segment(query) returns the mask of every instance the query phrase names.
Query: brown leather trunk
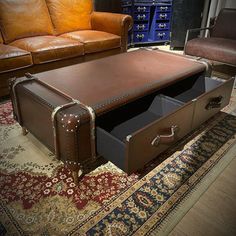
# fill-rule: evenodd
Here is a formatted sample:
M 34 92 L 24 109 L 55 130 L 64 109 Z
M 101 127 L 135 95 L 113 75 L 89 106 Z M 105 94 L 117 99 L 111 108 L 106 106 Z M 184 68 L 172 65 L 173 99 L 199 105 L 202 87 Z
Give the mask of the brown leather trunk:
M 158 51 L 139 50 L 130 53 L 126 53 L 38 74 L 19 79 L 13 82 L 11 91 L 15 117 L 21 126 L 28 130 L 52 151 L 56 153 L 57 158 L 67 164 L 77 178 L 77 172 L 88 159 L 95 158 L 97 154 L 102 155 L 129 174 L 142 167 L 160 153 L 228 104 L 233 84 L 233 79 L 224 82 L 205 77 L 205 65 L 182 56 Z

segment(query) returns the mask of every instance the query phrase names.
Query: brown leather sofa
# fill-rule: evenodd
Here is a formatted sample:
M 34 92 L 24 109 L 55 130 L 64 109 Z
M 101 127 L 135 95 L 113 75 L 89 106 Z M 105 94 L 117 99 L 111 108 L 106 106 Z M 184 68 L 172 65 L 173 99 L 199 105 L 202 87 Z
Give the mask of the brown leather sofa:
M 132 25 L 132 18 L 127 15 L 97 12 L 93 11 L 92 0 L 19 0 L 0 0 L 0 97 L 9 94 L 8 85 L 8 78 L 23 76 L 27 72 L 32 73 L 36 73 L 86 61 L 111 55 L 127 51 L 127 34 Z
M 236 28 L 233 23 L 236 22 L 236 9 L 229 9 L 225 8 L 220 11 L 218 16 L 213 21 L 213 26 L 206 28 L 194 29 L 188 30 L 186 38 L 185 50 L 185 54 L 207 59 L 213 62 L 215 61 L 231 65 L 236 66 Z M 205 37 L 195 38 L 188 41 L 188 36 L 189 38 L 191 32 L 201 31 L 202 30 L 209 30 L 209 37 Z

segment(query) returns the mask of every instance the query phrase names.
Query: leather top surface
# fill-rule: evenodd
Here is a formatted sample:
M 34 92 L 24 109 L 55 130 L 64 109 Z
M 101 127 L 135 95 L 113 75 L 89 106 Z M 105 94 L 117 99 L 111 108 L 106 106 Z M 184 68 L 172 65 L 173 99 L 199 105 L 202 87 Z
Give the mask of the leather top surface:
M 26 0 L 0 0 L 0 25 L 3 37 L 5 42 L 8 43 L 21 38 L 35 36 L 46 35 L 53 34 L 53 29 L 47 6 L 44 0 L 30 0 L 32 1 Z
M 48 8 L 49 8 L 50 15 L 57 34 L 61 34 L 74 31 L 79 30 L 91 29 L 91 21 L 90 23 L 91 14 L 93 10 L 93 5 L 92 0 L 46 0 Z
M 70 96 L 90 106 L 96 107 L 99 104 L 105 104 L 116 97 L 122 97 L 133 93 L 138 94 L 138 91 L 149 91 L 151 86 L 152 88 L 159 89 L 184 78 L 205 70 L 205 66 L 202 64 L 186 58 L 180 55 L 158 51 L 137 50 L 132 52 L 120 54 L 113 56 L 84 63 L 37 74 L 35 76 L 42 81 Z

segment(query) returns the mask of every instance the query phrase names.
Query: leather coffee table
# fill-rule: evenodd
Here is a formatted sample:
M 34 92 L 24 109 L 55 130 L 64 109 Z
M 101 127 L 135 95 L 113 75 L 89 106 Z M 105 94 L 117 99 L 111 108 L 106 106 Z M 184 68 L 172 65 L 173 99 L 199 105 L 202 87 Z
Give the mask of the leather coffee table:
M 15 118 L 23 128 L 24 132 L 29 131 L 53 152 L 62 161 L 70 168 L 77 183 L 85 162 L 100 155 L 110 161 L 129 174 L 139 169 L 199 125 L 221 110 L 229 102 L 234 79 L 224 81 L 217 79 L 206 77 L 206 65 L 183 56 L 159 51 L 138 50 L 131 52 L 117 55 L 93 61 L 54 70 L 33 75 L 29 75 L 12 82 L 11 91 Z

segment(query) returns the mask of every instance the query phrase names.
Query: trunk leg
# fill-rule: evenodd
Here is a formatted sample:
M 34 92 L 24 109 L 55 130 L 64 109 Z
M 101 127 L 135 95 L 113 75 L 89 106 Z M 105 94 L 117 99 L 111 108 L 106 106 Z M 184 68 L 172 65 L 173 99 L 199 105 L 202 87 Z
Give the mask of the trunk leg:
M 84 174 L 83 169 L 81 168 L 78 170 L 72 170 L 72 174 L 74 181 L 74 182 L 77 186 L 82 178 L 83 178 Z
M 78 171 L 72 171 L 72 174 L 74 181 L 75 184 L 78 185 L 79 181 Z
M 23 136 L 27 135 L 28 132 L 26 128 L 24 127 L 22 127 L 22 134 Z

